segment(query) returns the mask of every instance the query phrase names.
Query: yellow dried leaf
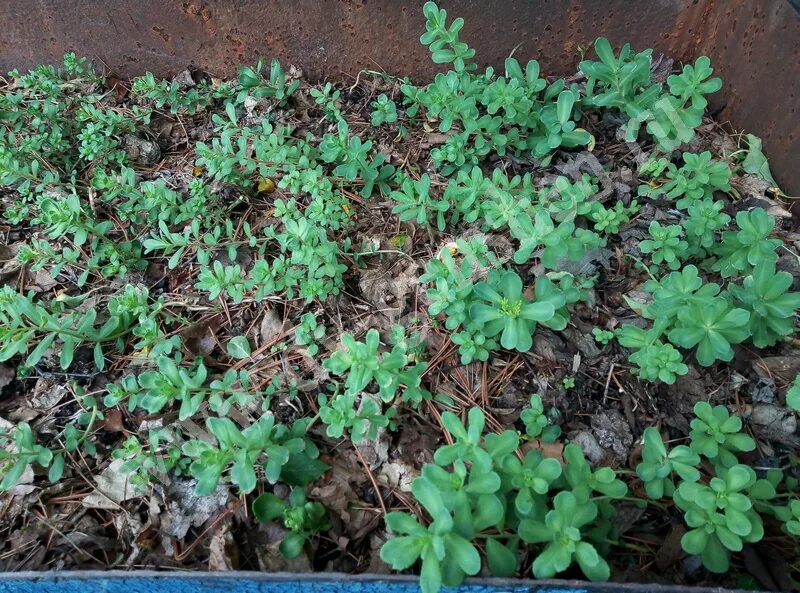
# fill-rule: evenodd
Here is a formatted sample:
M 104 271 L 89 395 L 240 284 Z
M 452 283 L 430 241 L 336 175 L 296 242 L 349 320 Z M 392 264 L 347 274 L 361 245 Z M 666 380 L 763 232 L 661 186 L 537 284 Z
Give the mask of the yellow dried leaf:
M 450 255 L 454 257 L 459 254 L 459 250 L 455 242 L 449 242 L 441 249 L 437 255 L 437 259 L 442 260 L 442 255 L 445 249 L 449 251 Z
M 594 136 L 590 134 L 590 139 L 587 145 L 587 150 L 591 152 L 592 151 L 594 150 L 596 144 L 596 140 Z M 586 131 L 585 129 L 581 128 L 576 128 L 575 132 L 580 131 Z
M 276 187 L 275 182 L 271 179 L 267 177 L 259 177 L 258 182 L 258 193 L 270 193 L 275 191 Z
M 402 233 L 391 237 L 390 242 L 391 245 L 396 248 L 402 248 L 406 244 L 407 240 L 407 235 L 404 233 Z

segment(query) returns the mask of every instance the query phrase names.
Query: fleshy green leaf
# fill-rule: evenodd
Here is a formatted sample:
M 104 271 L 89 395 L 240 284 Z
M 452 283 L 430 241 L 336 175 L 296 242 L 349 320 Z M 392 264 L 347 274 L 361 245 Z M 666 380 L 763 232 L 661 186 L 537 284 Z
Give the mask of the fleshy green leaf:
M 270 522 L 283 515 L 284 510 L 287 506 L 286 502 L 275 495 L 271 493 L 263 493 L 254 500 L 253 505 L 253 513 L 257 520 L 263 522 Z
M 227 352 L 232 358 L 239 359 L 245 359 L 251 356 L 251 348 L 249 342 L 245 336 L 234 336 L 228 343 L 226 348 Z

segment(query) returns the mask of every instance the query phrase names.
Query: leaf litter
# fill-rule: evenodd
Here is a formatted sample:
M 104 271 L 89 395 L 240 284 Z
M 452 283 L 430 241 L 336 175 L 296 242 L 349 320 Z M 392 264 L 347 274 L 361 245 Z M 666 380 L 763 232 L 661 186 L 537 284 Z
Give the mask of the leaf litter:
M 482 406 L 494 431 L 519 428 L 518 412 L 533 392 L 558 411 L 563 432 L 595 464 L 634 468 L 643 427 L 657 425 L 685 438 L 695 402 L 710 399 L 742 412 L 759 443 L 762 458 L 786 459 L 799 445 L 796 415 L 778 400 L 764 401 L 763 395 L 744 396 L 740 387 L 769 379 L 781 393 L 800 371 L 798 343 L 784 342 L 761 354 L 738 348 L 732 366 L 695 366 L 672 385 L 643 383 L 623 371 L 630 367 L 621 347 L 603 347 L 590 338 L 591 327 L 615 328 L 624 323 L 640 323 L 634 313 L 652 297 L 643 288 L 646 278 L 626 263 L 628 256 L 639 257 L 650 220 L 670 221 L 675 213 L 665 204 L 648 204 L 621 232 L 619 245 L 589 249 L 580 260 L 558 259 L 555 272 L 601 276 L 584 303 L 575 307 L 572 327 L 558 334 L 540 327 L 531 353 L 505 353 L 489 361 L 461 365 L 438 323 L 427 324 L 428 299 L 418 280 L 427 262 L 464 237 L 435 234 L 418 224 L 396 220 L 388 202 L 365 204 L 356 198 L 358 240 L 342 293 L 321 303 L 313 315 L 336 335 L 378 328 L 386 338 L 396 323 L 424 331 L 430 363 L 424 379 L 430 390 L 450 397 L 457 407 Z M 389 572 L 377 553 L 386 536 L 381 515 L 386 508 L 416 511 L 410 485 L 448 435 L 424 406 L 409 414 L 398 431 L 379 430 L 377 438 L 358 445 L 314 431 L 326 471 L 308 486 L 308 497 L 329 509 L 332 528 L 291 561 L 276 551 L 286 531 L 276 524 L 255 524 L 243 498 L 237 499 L 228 486 L 219 484 L 208 496 L 196 495 L 197 481 L 177 474 L 144 490 L 135 488 L 120 459 L 104 465 L 102 455 L 71 455 L 67 481 L 53 487 L 28 465 L 15 487 L 4 494 L 0 567 L 7 570 L 139 566 L 233 570 Z M 226 303 L 221 311 L 196 293 L 192 269 L 169 270 L 152 263 L 145 271 L 170 299 L 178 300 L 194 321 L 178 330 L 187 353 L 221 374 L 226 369 L 225 346 L 237 338 L 235 359 L 251 362 L 263 386 L 273 381 L 294 388 L 275 396 L 277 414 L 285 422 L 318 412 L 317 394 L 331 375 L 317 362 L 338 348 L 337 341 L 326 336 L 316 357 L 292 341 L 301 320 L 292 299 L 272 298 L 266 306 Z M 7 432 L 19 421 L 31 422 L 43 435 L 56 420 L 84 413 L 67 382 L 76 377 L 88 391 L 102 389 L 93 372 L 57 373 L 59 352 L 51 351 L 34 370 L 43 376 L 18 376 L 12 363 L 0 363 L 0 430 Z M 187 117 L 163 115 L 144 128 L 149 139 L 125 136 L 125 149 L 144 180 L 167 179 L 185 192 L 196 175 L 191 139 L 208 141 L 214 134 L 211 118 L 221 112 L 209 107 Z M 667 570 L 672 581 L 731 585 L 726 578 L 683 570 L 680 543 L 685 528 L 630 505 L 615 516 L 619 532 L 641 542 L 636 578 L 656 580 Z M 600 140 L 594 152 L 563 152 L 537 173 L 542 185 L 560 173 L 577 182 L 583 173 L 602 171 L 594 201 L 631 203 L 637 178 L 635 158 L 606 137 L 601 120 L 594 131 Z M 757 137 L 746 135 L 747 154 L 730 183 L 739 200 L 725 203 L 730 214 L 758 206 L 777 218 L 788 219 Z M 203 415 L 177 423 L 174 413 L 135 414 L 122 406 L 109 409 L 92 437 L 99 451 L 110 451 L 130 435 L 176 424 L 187 437 L 210 442 Z M 432 150 L 448 142 L 449 135 L 409 128 L 398 142 L 400 123 L 371 130 L 388 162 L 424 168 Z M 17 251 L 27 238 L 22 229 L 14 229 L 0 253 L 2 283 L 47 294 L 75 287 L 71 279 L 18 265 Z M 379 93 L 397 94 L 400 83 L 384 77 L 364 75 L 342 97 L 344 116 L 353 129 L 363 128 L 369 120 L 370 104 Z M 272 111 L 277 120 L 319 137 L 329 131 L 314 100 L 299 100 Z M 710 120 L 699 129 L 695 150 L 709 148 L 715 157 L 731 163 L 738 140 Z M 271 179 L 256 184 L 265 207 L 248 224 L 266 225 L 280 193 Z M 798 283 L 798 234 L 785 224 L 776 229 L 787 245 L 784 265 Z M 764 587 L 780 587 L 758 556 L 752 549 L 744 557 Z M 513 249 L 507 236 L 494 234 L 484 238 L 503 263 L 511 260 Z M 562 462 L 564 444 L 536 441 L 529 445 Z M 213 192 L 222 200 L 239 201 L 246 188 L 219 185 Z M 116 378 L 137 359 L 120 355 L 105 373 Z M 253 258 L 242 249 L 227 264 L 250 268 Z M 174 80 L 182 88 L 194 88 L 196 79 L 187 70 Z M 245 104 L 247 117 L 258 122 L 258 101 Z M 252 425 L 253 416 L 245 405 L 238 418 L 242 426 Z M 300 93 L 304 99 L 323 87 L 302 83 Z M 100 307 L 100 300 L 88 300 L 78 307 L 84 312 Z M 668 58 L 658 63 L 666 76 L 673 64 Z M 485 279 L 486 270 L 474 269 L 473 282 Z M 563 389 L 564 378 L 575 377 L 574 389 Z M 533 265 L 530 276 L 544 275 L 544 269 Z M 88 361 L 89 353 L 78 351 L 76 357 Z

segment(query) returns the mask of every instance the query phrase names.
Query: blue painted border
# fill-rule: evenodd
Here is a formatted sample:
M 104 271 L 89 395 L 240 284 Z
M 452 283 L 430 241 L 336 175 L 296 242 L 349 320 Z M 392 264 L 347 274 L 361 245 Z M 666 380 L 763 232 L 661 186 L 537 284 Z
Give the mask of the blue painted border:
M 351 575 L 332 573 L 313 573 L 306 575 L 275 573 L 239 572 L 217 573 L 161 571 L 77 571 L 72 572 L 46 572 L 0 573 L 0 593 L 420 593 L 416 577 L 399 575 Z M 470 579 L 458 588 L 446 590 L 455 593 L 726 593 L 727 590 L 674 586 L 609 583 L 598 584 L 575 581 L 538 581 L 491 579 Z

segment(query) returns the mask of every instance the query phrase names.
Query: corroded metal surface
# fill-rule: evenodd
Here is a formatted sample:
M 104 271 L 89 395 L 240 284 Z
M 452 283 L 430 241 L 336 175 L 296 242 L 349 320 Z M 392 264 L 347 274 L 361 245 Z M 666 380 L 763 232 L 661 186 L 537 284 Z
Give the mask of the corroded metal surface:
M 423 24 L 419 2 L 390 0 L 93 0 L 0 0 L 0 69 L 58 61 L 65 50 L 76 50 L 121 76 L 137 75 L 148 69 L 162 75 L 174 73 L 191 64 L 219 75 L 231 75 L 236 65 L 255 61 L 257 55 L 276 56 L 302 67 L 312 78 L 340 79 L 353 76 L 364 67 L 423 79 L 434 71 L 425 49 L 417 43 Z M 546 75 L 573 72 L 581 49 L 589 46 L 594 38 L 602 34 L 618 45 L 629 40 L 637 48 L 652 47 L 682 61 L 703 53 L 710 55 L 726 86 L 711 102 L 721 119 L 762 136 L 776 176 L 789 193 L 800 194 L 800 167 L 794 165 L 800 146 L 796 111 L 800 86 L 800 18 L 788 0 L 442 0 L 441 5 L 467 20 L 463 36 L 476 48 L 479 61 L 499 66 L 513 48 L 520 59 L 538 58 Z

